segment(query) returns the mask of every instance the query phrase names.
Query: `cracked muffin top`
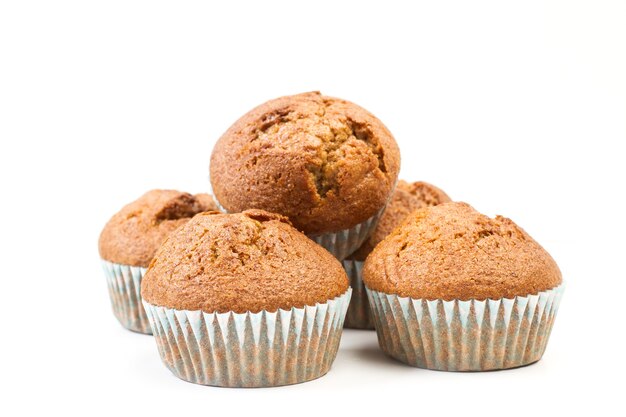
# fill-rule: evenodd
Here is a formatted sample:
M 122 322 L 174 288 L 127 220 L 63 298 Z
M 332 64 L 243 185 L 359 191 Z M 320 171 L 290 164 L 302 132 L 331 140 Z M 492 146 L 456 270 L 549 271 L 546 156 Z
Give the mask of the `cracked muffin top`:
M 400 164 L 399 150 L 393 136 L 380 120 L 364 109 L 349 101 L 323 96 L 318 91 L 274 99 L 255 108 L 236 121 L 216 143 L 211 157 L 210 174 L 214 194 L 222 206 L 231 213 L 253 208 L 262 209 L 288 216 L 296 228 L 308 234 L 317 234 L 351 228 L 376 214 L 386 203 L 396 182 Z
M 142 280 L 141 294 L 143 299 L 154 305 L 181 310 L 201 310 L 208 313 L 233 311 L 237 313 L 267 311 L 324 303 L 346 292 L 348 288 L 348 279 L 340 263 L 328 252 L 294 228 L 286 217 L 260 210 L 248 210 L 241 213 L 229 214 L 210 212 L 199 214 L 185 225 L 170 235 L 158 251 Z
M 410 213 L 423 207 L 432 206 L 451 201 L 447 194 L 440 189 L 426 182 L 417 182 L 409 183 L 403 180 L 399 180 L 390 201 L 386 207 L 375 230 L 370 237 L 358 250 L 348 257 L 348 259 L 360 261 L 364 261 L 374 248 L 380 242 L 397 227 L 399 226 Z
M 501 216 L 491 218 L 480 213 L 467 204 L 451 202 L 418 210 L 407 217 L 402 226 L 396 229 L 372 251 L 364 264 L 363 279 L 368 288 L 381 292 L 419 299 L 472 300 L 496 299 L 530 295 L 556 287 L 562 282 L 561 272 L 552 257 L 522 229 L 511 220 Z
M 172 190 L 151 190 L 135 201 L 125 206 L 108 221 L 101 233 L 99 240 L 99 251 L 101 258 L 112 262 L 134 266 L 147 267 L 159 246 L 171 232 L 186 222 L 197 213 L 217 209 L 211 196 L 207 194 L 192 195 L 188 193 Z

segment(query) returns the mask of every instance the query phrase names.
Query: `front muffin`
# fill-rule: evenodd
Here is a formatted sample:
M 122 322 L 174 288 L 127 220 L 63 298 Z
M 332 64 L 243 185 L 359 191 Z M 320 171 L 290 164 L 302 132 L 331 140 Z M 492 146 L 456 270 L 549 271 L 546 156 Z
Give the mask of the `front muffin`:
M 172 190 L 151 190 L 123 208 L 111 218 L 102 231 L 99 240 L 99 250 L 108 284 L 109 293 L 114 313 L 122 325 L 130 330 L 150 334 L 150 326 L 141 304 L 140 291 L 140 283 L 146 268 L 160 245 L 171 232 L 185 223 L 196 214 L 208 210 L 215 210 L 216 206 L 209 195 L 205 194 L 192 195 L 188 193 Z
M 278 98 L 265 103 L 243 116 L 218 140 L 212 153 L 210 171 L 212 188 L 217 201 L 230 213 L 252 208 L 263 209 L 286 215 L 297 228 L 331 251 L 337 258 L 343 259 L 361 245 L 373 227 L 393 190 L 399 170 L 400 158 L 398 147 L 391 133 L 375 116 L 353 103 L 314 92 Z
M 410 183 L 403 180 L 399 180 L 391 199 L 372 234 L 356 252 L 341 262 L 349 277 L 353 292 L 345 321 L 345 327 L 364 329 L 373 329 L 374 325 L 365 288 L 362 281 L 362 270 L 364 261 L 374 248 L 378 244 L 397 227 L 398 227 L 409 214 L 418 209 L 451 201 L 448 195 L 440 189 L 428 183 L 422 181 Z
M 258 210 L 249 210 L 239 214 L 201 213 L 170 236 L 157 252 L 142 282 L 142 296 L 163 362 L 177 376 L 188 381 L 207 385 L 249 387 L 285 385 L 310 380 L 326 374 L 335 358 L 350 294 L 347 277 L 340 264 L 332 255 L 292 227 L 285 217 Z
M 389 355 L 414 366 L 444 370 L 487 370 L 509 368 L 531 363 L 540 359 L 545 349 L 563 289 L 561 274 L 552 257 L 524 231 L 509 219 L 499 216 L 493 219 L 479 213 L 465 203 L 448 203 L 416 211 L 397 229 L 375 248 L 365 262 L 363 276 L 370 300 L 381 347 Z

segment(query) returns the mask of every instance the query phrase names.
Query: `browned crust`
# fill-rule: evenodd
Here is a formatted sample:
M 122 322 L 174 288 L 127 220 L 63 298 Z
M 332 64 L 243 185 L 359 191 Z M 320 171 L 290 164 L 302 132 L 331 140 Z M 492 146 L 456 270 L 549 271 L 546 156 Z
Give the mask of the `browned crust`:
M 421 181 L 410 183 L 400 179 L 390 201 L 381 217 L 379 222 L 376 228 L 368 240 L 356 251 L 348 258 L 360 261 L 364 261 L 374 248 L 380 242 L 397 227 L 398 227 L 409 214 L 418 209 L 451 201 L 448 195 L 440 189 L 428 183 Z
M 560 270 L 550 255 L 522 229 L 509 219 L 499 216 L 491 218 L 481 214 L 465 203 L 447 203 L 425 208 L 411 214 L 404 223 L 377 246 L 366 260 L 363 273 L 364 282 L 371 289 L 404 297 L 447 300 L 458 299 L 496 299 L 535 294 L 558 286 L 562 281 Z
M 181 310 L 201 310 L 207 312 L 258 312 L 262 310 L 272 311 L 326 302 L 344 293 L 348 287 L 348 279 L 340 263 L 328 252 L 292 227 L 286 217 L 258 210 L 251 210 L 236 214 L 206 213 L 198 215 L 171 235 L 160 248 L 142 280 L 142 298 L 151 304 Z
M 102 231 L 99 240 L 99 251 L 101 258 L 112 262 L 135 266 L 147 267 L 159 246 L 171 232 L 186 222 L 197 213 L 217 209 L 211 196 L 207 194 L 192 195 L 188 193 L 172 190 L 151 190 L 133 202 L 124 207 L 110 219 Z
M 323 96 L 317 91 L 271 100 L 250 111 L 233 124 L 217 142 L 212 153 L 210 170 L 212 186 L 217 199 L 228 211 L 237 212 L 254 207 L 287 215 L 298 229 L 308 234 L 316 234 L 350 228 L 372 217 L 386 202 L 396 181 L 400 165 L 400 154 L 395 140 L 383 123 L 365 109 L 345 100 Z

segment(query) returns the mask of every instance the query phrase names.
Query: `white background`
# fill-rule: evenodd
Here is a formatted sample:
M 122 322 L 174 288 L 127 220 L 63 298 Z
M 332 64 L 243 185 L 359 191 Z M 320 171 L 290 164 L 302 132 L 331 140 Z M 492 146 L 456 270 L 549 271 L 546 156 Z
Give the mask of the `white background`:
M 619 1 L 439 1 L 402 6 L 391 2 L 331 2 L 210 5 L 206 2 L 54 1 L 7 1 L 0 4 L 0 136 L 2 293 L 1 374 L 3 416 L 34 413 L 122 415 L 283 415 L 432 415 L 543 415 L 570 411 L 613 415 L 623 413 L 625 293 L 624 146 L 626 138 L 626 3 Z M 175 188 L 195 192 L 206 191 L 209 155 L 215 140 L 244 112 L 270 98 L 312 90 L 348 99 L 366 107 L 386 123 L 402 147 L 402 179 L 430 181 L 489 215 L 502 214 L 515 220 L 552 253 L 569 284 L 543 361 L 522 369 L 485 373 L 446 373 L 410 368 L 385 357 L 378 349 L 374 332 L 346 331 L 331 373 L 316 381 L 283 388 L 247 390 L 196 386 L 177 379 L 161 364 L 152 338 L 123 330 L 112 315 L 97 252 L 97 235 L 113 212 L 151 188 Z

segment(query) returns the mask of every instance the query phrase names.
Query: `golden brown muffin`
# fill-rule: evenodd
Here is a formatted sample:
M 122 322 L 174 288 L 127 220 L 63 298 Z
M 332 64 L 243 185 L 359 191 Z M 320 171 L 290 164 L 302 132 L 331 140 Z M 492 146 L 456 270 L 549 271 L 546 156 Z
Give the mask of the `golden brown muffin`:
M 535 294 L 558 286 L 562 281 L 560 270 L 550 255 L 522 229 L 509 219 L 499 216 L 492 218 L 479 213 L 466 203 L 447 203 L 422 209 L 411 214 L 404 223 L 377 246 L 366 260 L 363 273 L 363 280 L 369 289 L 416 299 L 496 299 Z
M 250 111 L 232 125 L 216 144 L 211 157 L 210 174 L 214 194 L 222 206 L 231 213 L 253 208 L 263 209 L 288 216 L 295 227 L 307 234 L 318 234 L 351 228 L 373 216 L 386 204 L 396 182 L 400 164 L 399 150 L 393 136 L 380 120 L 364 109 L 351 102 L 321 95 L 318 91 L 271 100 Z
M 324 303 L 346 292 L 348 288 L 348 279 L 339 262 L 328 252 L 292 227 L 287 218 L 260 210 L 250 210 L 235 214 L 224 214 L 216 212 L 202 213 L 172 234 L 159 249 L 142 281 L 141 297 L 150 304 L 180 310 L 201 310 L 208 313 L 233 311 L 237 313 L 267 311 Z
M 111 218 L 102 231 L 99 240 L 99 250 L 101 258 L 116 263 L 134 266 L 147 267 L 159 246 L 171 232 L 186 222 L 197 213 L 217 209 L 209 194 L 202 194 L 192 195 L 188 193 L 172 190 L 151 190 L 135 201 L 127 205 Z
M 376 228 L 368 240 L 355 252 L 347 258 L 353 260 L 364 261 L 378 243 L 379 243 L 397 227 L 398 227 L 409 214 L 418 209 L 451 201 L 447 194 L 440 189 L 426 182 L 417 182 L 409 183 L 403 180 L 399 180 L 391 199 L 384 211 Z

